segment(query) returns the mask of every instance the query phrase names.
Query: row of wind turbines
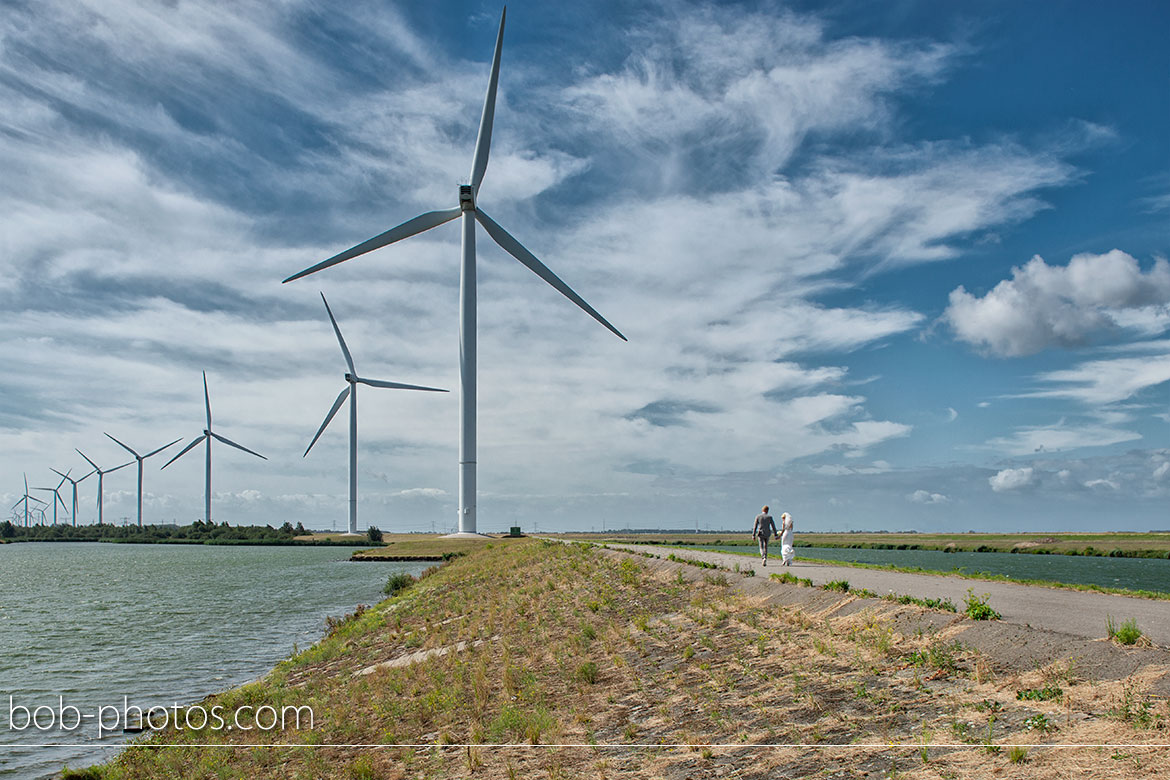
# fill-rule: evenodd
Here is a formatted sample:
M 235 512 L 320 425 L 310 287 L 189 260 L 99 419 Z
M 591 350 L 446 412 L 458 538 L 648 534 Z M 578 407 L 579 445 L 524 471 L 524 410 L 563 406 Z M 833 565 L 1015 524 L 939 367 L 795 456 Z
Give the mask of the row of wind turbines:
M 462 231 L 460 278 L 460 415 L 458 493 L 458 532 L 453 536 L 477 536 L 476 509 L 477 440 L 476 435 L 477 303 L 475 226 L 477 222 L 501 248 L 625 342 L 627 338 L 483 210 L 476 201 L 488 165 L 506 14 L 506 6 L 501 15 L 468 183 L 460 185 L 456 207 L 426 212 L 283 280 L 286 284 L 460 218 Z M 350 433 L 349 462 L 349 533 L 357 534 L 357 391 L 360 384 L 374 387 L 435 392 L 448 392 L 438 388 L 369 379 L 357 374 L 351 354 L 323 293 L 322 298 L 348 367 L 343 388 L 305 452 L 309 452 L 345 402 L 349 401 Z M 212 438 L 259 457 L 265 457 L 212 432 L 209 398 L 204 374 L 207 429 L 162 467 L 169 465 L 200 443 L 206 442 L 205 519 L 211 520 L 211 442 Z M 175 444 L 177 440 L 143 455 L 114 440 L 134 455 L 139 467 L 139 522 L 141 526 L 142 462 Z M 101 522 L 101 476 L 132 464 L 134 460 L 102 472 L 92 460 L 85 458 L 95 471 L 99 475 L 98 504 Z M 30 499 L 26 481 L 24 501 L 26 520 Z M 73 482 L 76 502 L 76 481 L 53 469 L 64 478 L 55 490 L 59 490 L 66 478 Z

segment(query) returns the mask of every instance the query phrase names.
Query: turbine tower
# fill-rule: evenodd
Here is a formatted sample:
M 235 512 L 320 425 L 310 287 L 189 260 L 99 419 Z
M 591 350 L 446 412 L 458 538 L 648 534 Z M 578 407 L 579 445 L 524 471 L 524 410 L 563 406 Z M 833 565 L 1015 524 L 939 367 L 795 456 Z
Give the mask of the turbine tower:
M 97 504 L 98 516 L 98 525 L 103 525 L 103 489 L 104 475 L 118 470 L 131 465 L 135 461 L 130 461 L 110 469 L 104 470 L 100 469 L 91 459 L 78 449 L 76 450 L 94 469 L 98 476 Z
M 267 458 L 212 431 L 212 418 L 205 370 L 203 376 L 207 427 L 201 436 L 195 439 L 161 468 L 164 469 L 177 460 L 201 442 L 206 441 L 205 505 L 205 521 L 211 523 L 212 477 L 212 458 L 211 443 L 214 439 L 265 460 Z
M 460 279 L 460 423 L 459 460 L 459 535 L 476 535 L 476 282 L 475 221 L 479 223 L 500 247 L 624 341 L 628 340 L 621 333 L 480 208 L 476 200 L 488 163 L 506 11 L 506 7 L 501 17 L 470 175 L 470 183 L 459 187 L 458 206 L 449 209 L 427 212 L 285 279 L 286 283 L 308 275 L 462 217 L 462 257 Z
M 51 468 L 52 471 L 71 483 L 72 487 L 72 505 L 71 516 L 72 524 L 75 528 L 77 524 L 76 518 L 78 505 L 77 490 L 77 485 L 96 472 L 92 471 L 78 479 L 74 479 L 69 476 L 70 471 L 64 474 L 55 469 Z
M 27 479 L 27 475 L 24 475 L 24 482 L 25 488 L 24 495 L 12 507 L 13 511 L 22 504 L 24 505 L 23 511 L 24 515 L 24 526 L 29 528 L 29 516 L 30 512 L 29 501 L 33 501 L 42 504 L 46 503 L 39 499 L 30 495 Z
M 65 481 L 65 478 L 62 478 L 56 487 L 34 487 L 33 489 L 50 492 L 54 493 L 54 500 L 51 502 L 53 507 L 53 526 L 57 525 L 58 521 L 57 507 L 59 503 L 62 508 L 67 508 L 60 496 L 59 492 Z
M 375 387 L 436 392 L 449 392 L 443 389 L 363 378 L 357 375 L 351 353 L 347 346 L 334 316 L 323 293 L 320 293 L 349 370 L 344 376 L 348 384 L 341 392 L 302 457 L 307 455 L 348 397 L 349 401 L 350 432 L 349 453 L 349 534 L 358 535 L 357 511 L 357 384 L 364 384 Z
M 143 524 L 142 519 L 143 470 L 143 462 L 148 458 L 171 446 L 182 439 L 177 439 L 144 455 L 139 455 L 136 451 L 109 434 L 105 433 L 106 436 L 133 455 L 137 462 L 138 467 L 137 474 L 137 485 L 138 489 L 137 504 L 137 524 L 141 528 Z

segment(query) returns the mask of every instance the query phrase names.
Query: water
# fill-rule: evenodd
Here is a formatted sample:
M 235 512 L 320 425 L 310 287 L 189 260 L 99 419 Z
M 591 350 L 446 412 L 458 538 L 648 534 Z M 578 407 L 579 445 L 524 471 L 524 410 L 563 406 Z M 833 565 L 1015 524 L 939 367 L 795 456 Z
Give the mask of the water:
M 352 547 L 258 547 L 183 545 L 132 545 L 97 543 L 25 543 L 0 546 L 0 779 L 48 778 L 66 763 L 75 767 L 110 759 L 117 751 L 96 746 L 119 744 L 121 737 L 97 740 L 96 725 L 89 721 L 76 731 L 14 731 L 9 723 L 9 695 L 18 706 L 58 705 L 58 696 L 84 713 L 95 713 L 100 705 L 122 706 L 122 696 L 142 707 L 194 702 L 210 694 L 260 677 L 297 646 L 306 648 L 322 636 L 325 616 L 349 613 L 357 604 L 377 602 L 388 575 L 399 570 L 417 574 L 428 564 L 348 562 Z M 39 743 L 69 743 L 69 747 L 17 747 Z
M 1170 560 L 1029 554 L 961 552 L 950 553 L 928 550 L 903 550 L 796 547 L 796 558 L 831 560 L 921 568 L 946 572 L 976 573 L 981 572 L 1003 575 L 1017 579 L 1037 579 L 1072 584 L 1087 584 L 1110 587 L 1170 592 Z M 748 552 L 755 548 L 740 546 L 698 546 L 694 548 L 729 552 Z M 774 545 L 770 552 L 778 556 L 780 546 Z

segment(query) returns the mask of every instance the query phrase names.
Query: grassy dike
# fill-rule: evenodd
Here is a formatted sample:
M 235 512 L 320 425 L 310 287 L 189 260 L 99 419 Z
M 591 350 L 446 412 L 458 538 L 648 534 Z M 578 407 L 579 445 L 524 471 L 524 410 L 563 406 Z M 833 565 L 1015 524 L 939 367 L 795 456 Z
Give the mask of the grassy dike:
M 320 643 L 282 663 L 261 681 L 209 698 L 203 706 L 311 705 L 316 716 L 313 730 L 269 732 L 166 730 L 122 752 L 115 760 L 76 776 L 104 778 L 501 778 L 797 776 L 972 778 L 1158 777 L 1166 765 L 1170 710 L 1148 692 L 1167 667 L 1143 666 L 1119 680 L 1088 682 L 1074 663 L 1058 662 L 1035 669 L 1005 671 L 952 638 L 964 621 L 950 614 L 883 602 L 856 610 L 855 596 L 754 579 L 751 594 L 736 591 L 749 577 L 573 544 L 521 539 L 492 541 L 452 561 L 396 596 L 337 624 Z M 785 604 L 756 595 L 763 584 Z M 1058 747 L 1107 743 L 1126 748 Z M 299 746 L 231 747 L 256 742 Z M 329 745 L 394 745 L 374 748 L 333 747 Z

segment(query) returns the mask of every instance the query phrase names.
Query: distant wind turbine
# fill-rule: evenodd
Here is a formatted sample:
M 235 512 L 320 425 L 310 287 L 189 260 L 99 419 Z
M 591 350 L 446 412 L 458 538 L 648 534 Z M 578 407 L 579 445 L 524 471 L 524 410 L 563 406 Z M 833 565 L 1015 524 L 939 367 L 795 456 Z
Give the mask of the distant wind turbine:
M 78 484 L 94 474 L 97 471 L 92 471 L 77 479 L 74 479 L 69 476 L 71 470 L 64 474 L 55 469 L 50 469 L 71 483 L 72 487 L 72 501 L 71 520 L 74 527 L 77 525 L 77 510 L 78 506 L 77 487 Z
M 106 436 L 133 455 L 137 462 L 137 485 L 138 489 L 137 506 L 137 524 L 141 528 L 143 524 L 142 517 L 143 473 L 143 462 L 148 458 L 177 443 L 182 439 L 177 439 L 150 452 L 144 455 L 140 455 L 134 450 L 125 444 L 109 434 L 105 433 Z
M 25 528 L 29 526 L 29 521 L 30 509 L 29 502 L 32 501 L 41 504 L 47 503 L 29 494 L 29 488 L 26 473 L 24 476 L 24 483 L 25 487 L 24 494 L 11 508 L 14 510 L 23 503 L 24 523 Z
M 475 220 L 479 222 L 495 242 L 520 262 L 624 341 L 624 336 L 477 205 L 476 198 L 488 163 L 506 11 L 506 7 L 501 17 L 473 160 L 469 184 L 459 186 L 458 206 L 444 210 L 427 212 L 288 278 L 284 282 L 292 281 L 462 217 L 462 258 L 460 280 L 460 363 L 459 534 L 476 534 L 476 307 Z
M 449 392 L 443 389 L 363 378 L 357 375 L 352 357 L 333 314 L 323 293 L 321 295 L 344 357 L 349 369 L 345 376 L 347 387 L 342 390 L 305 452 L 303 457 L 307 455 L 348 397 L 349 401 L 350 432 L 349 453 L 349 534 L 358 534 L 357 515 L 357 384 L 364 384 L 375 387 L 438 392 Z
M 54 500 L 51 502 L 53 507 L 53 526 L 57 525 L 58 521 L 57 507 L 59 503 L 63 509 L 67 509 L 63 500 L 60 496 L 59 492 L 65 481 L 65 478 L 62 478 L 56 487 L 34 487 L 33 489 L 50 492 L 54 493 Z
M 212 461 L 211 442 L 213 438 L 257 457 L 267 460 L 267 458 L 212 431 L 212 418 L 206 376 L 206 372 L 203 372 L 203 381 L 205 393 L 206 422 L 207 426 L 202 435 L 194 440 L 162 467 L 164 469 L 177 460 L 201 442 L 206 441 L 205 505 L 205 520 L 210 524 L 211 518 L 212 483 Z
M 104 475 L 126 467 L 134 463 L 136 461 L 130 461 L 110 469 L 103 470 L 82 452 L 78 448 L 76 451 L 93 467 L 98 476 L 97 504 L 98 516 L 98 525 L 103 525 L 103 513 Z

